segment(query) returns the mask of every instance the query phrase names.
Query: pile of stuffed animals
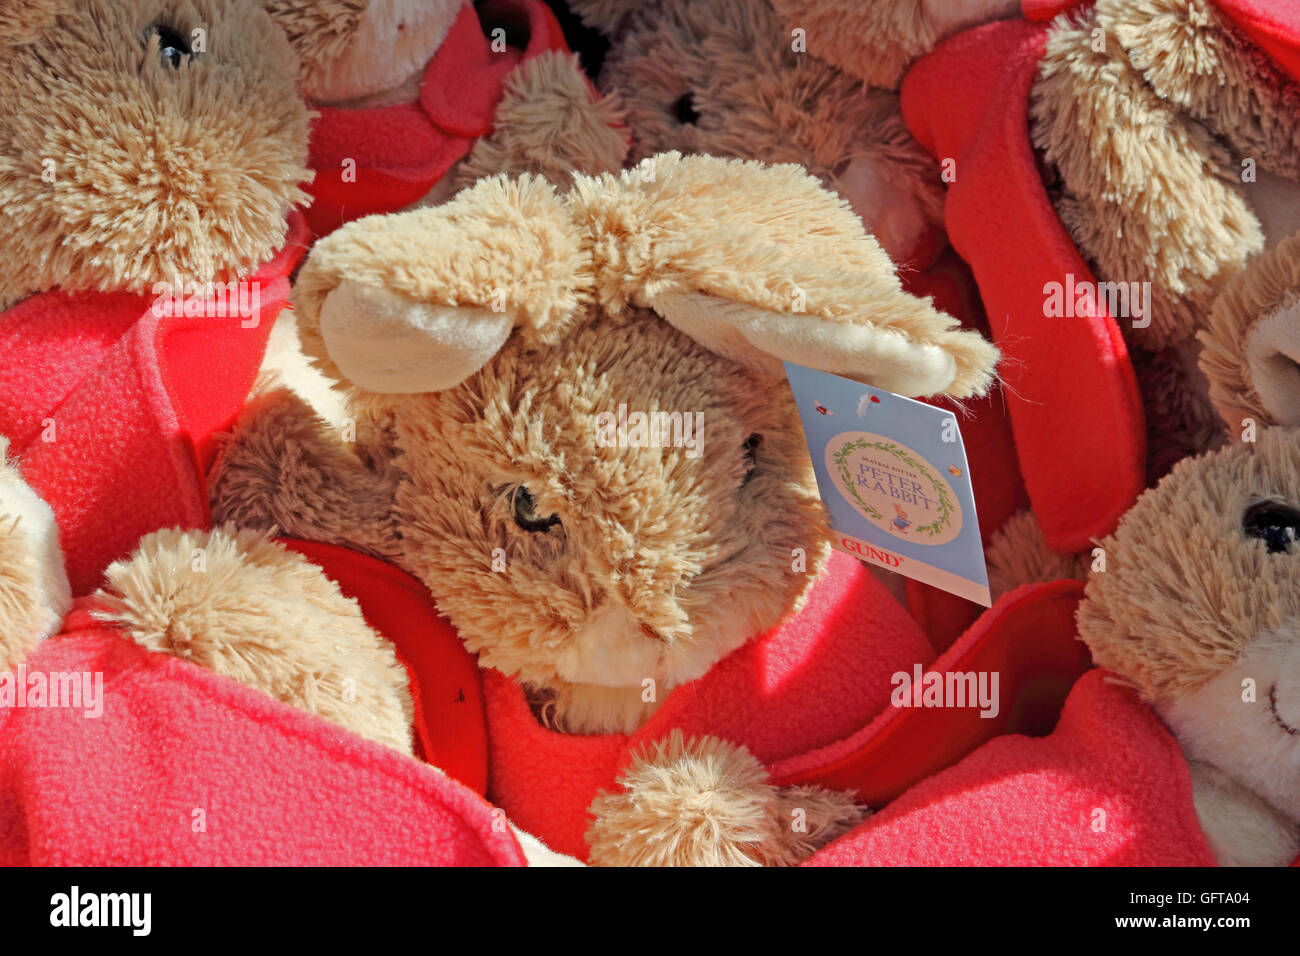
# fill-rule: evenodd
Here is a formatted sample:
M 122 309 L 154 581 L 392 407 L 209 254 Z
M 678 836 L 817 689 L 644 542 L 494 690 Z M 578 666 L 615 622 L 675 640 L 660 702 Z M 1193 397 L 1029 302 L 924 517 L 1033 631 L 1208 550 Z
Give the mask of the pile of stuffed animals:
M 1259 0 L 481 0 L 32 0 L 0 9 L 0 864 L 886 865 L 1287 865 L 1300 861 L 1300 13 Z M 961 417 L 995 601 L 986 609 L 833 551 L 785 361 L 954 409 Z M 613 447 L 598 438 L 598 413 L 621 407 L 696 411 L 704 440 L 693 447 Z M 974 673 L 997 675 L 993 712 L 899 705 L 898 674 L 939 683 Z

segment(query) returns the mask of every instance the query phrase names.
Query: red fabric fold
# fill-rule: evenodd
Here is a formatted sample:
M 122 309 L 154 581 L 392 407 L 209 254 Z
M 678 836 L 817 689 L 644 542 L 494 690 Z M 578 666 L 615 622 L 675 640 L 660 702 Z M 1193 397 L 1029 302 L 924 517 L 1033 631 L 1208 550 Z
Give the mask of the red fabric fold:
M 363 216 L 397 211 L 424 198 L 471 149 L 475 140 L 493 131 L 496 110 L 504 94 L 505 79 L 521 63 L 549 51 L 567 51 L 561 26 L 543 0 L 495 0 L 478 9 L 467 1 L 444 42 L 427 66 L 417 102 L 384 107 L 359 109 L 322 107 L 313 129 L 309 163 L 318 175 L 309 190 L 315 198 L 308 214 L 313 234 L 319 237 Z M 497 28 L 506 31 L 507 38 L 525 35 L 524 46 L 508 45 L 504 52 L 493 52 L 490 33 Z
M 950 241 L 974 271 L 994 337 L 1004 356 L 1000 369 L 1028 495 L 1051 547 L 1062 552 L 1077 551 L 1111 530 L 1144 487 L 1145 436 L 1141 402 L 1131 364 L 1118 327 L 1112 318 L 1049 318 L 1045 314 L 1045 285 L 1074 275 L 1076 284 L 1094 280 L 1048 200 L 1027 131 L 1028 99 L 1044 47 L 1048 25 L 1018 20 L 990 24 L 951 38 L 910 70 L 902 88 L 903 115 L 917 138 L 937 159 L 955 159 L 956 180 L 949 186 L 944 213 Z
M 214 454 L 214 435 L 232 425 L 255 379 L 275 317 L 288 301 L 290 275 L 305 251 L 308 232 L 302 215 L 294 212 L 285 249 L 273 260 L 243 282 L 259 291 L 260 311 L 256 318 L 163 316 L 156 313 L 154 296 L 50 292 L 31 297 L 0 316 L 0 433 L 10 437 L 24 477 L 55 511 L 74 594 L 92 590 L 105 566 L 128 551 L 142 535 L 172 525 L 203 527 L 210 521 L 203 475 Z
M 863 804 L 878 807 L 889 803 L 913 785 L 942 770 L 998 735 L 1021 732 L 1043 734 L 1051 729 L 1074 682 L 1091 666 L 1090 654 L 1076 636 L 1074 613 L 1083 591 L 1081 582 L 1065 580 L 1046 584 L 1025 586 L 1003 597 L 925 671 L 940 675 L 963 673 L 998 674 L 997 714 L 983 717 L 978 707 L 939 707 L 895 706 L 893 699 L 872 722 L 853 735 L 828 746 L 780 761 L 771 767 L 772 778 L 783 785 L 815 784 L 832 789 L 855 791 Z
M 369 625 L 393 644 L 409 675 L 415 707 L 416 756 L 440 768 L 479 794 L 487 792 L 487 732 L 480 670 L 475 656 L 468 652 L 451 624 L 439 613 L 427 589 L 412 576 L 381 560 L 334 545 L 285 539 L 281 542 L 319 566 L 344 594 L 357 601 Z
M 1053 734 L 1037 738 L 1014 734 L 996 737 L 954 766 L 919 783 L 862 824 L 815 855 L 807 865 L 826 866 L 869 865 L 1052 865 L 1209 866 L 1217 863 L 1194 813 L 1190 772 L 1182 750 L 1154 713 L 1130 691 L 1107 682 L 1104 672 L 1094 669 L 1083 676 L 1071 691 Z
M 98 675 L 102 681 L 102 713 L 90 717 L 85 707 L 0 707 L 0 865 L 523 865 L 522 851 L 494 808 L 468 788 L 436 770 L 175 657 L 146 651 L 115 631 L 94 624 L 84 603 L 63 634 L 40 645 L 24 664 L 24 675 Z
M 804 610 L 773 631 L 750 642 L 715 665 L 704 677 L 672 691 L 652 718 L 634 734 L 573 735 L 553 732 L 538 725 L 518 684 L 495 670 L 484 671 L 490 746 L 490 799 L 506 810 L 512 820 L 559 852 L 586 858 L 587 807 L 601 789 L 615 790 L 617 775 L 636 751 L 680 728 L 688 737 L 710 734 L 747 747 L 760 761 L 773 762 L 837 740 L 869 721 L 888 702 L 891 674 L 931 660 L 930 647 L 911 619 L 859 562 L 835 553 L 823 578 L 814 586 Z

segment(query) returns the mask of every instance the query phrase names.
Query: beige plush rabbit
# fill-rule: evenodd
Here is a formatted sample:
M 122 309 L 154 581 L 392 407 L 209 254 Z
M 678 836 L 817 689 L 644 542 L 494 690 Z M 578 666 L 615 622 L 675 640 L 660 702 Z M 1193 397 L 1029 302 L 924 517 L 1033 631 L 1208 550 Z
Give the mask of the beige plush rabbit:
M 1198 817 L 1221 864 L 1289 865 L 1300 851 L 1300 544 L 1300 379 L 1296 362 L 1300 355 L 1300 235 L 1260 256 L 1228 285 L 1202 335 L 1202 368 L 1211 382 L 1211 396 L 1228 426 L 1226 446 L 1180 464 L 1155 488 L 1145 493 L 1103 545 L 1107 559 L 1105 572 L 1093 573 L 1077 620 L 1098 664 L 1120 676 L 1156 708 L 1179 740 L 1191 764 Z
M 632 732 L 661 703 L 642 699 L 647 677 L 668 690 L 702 676 L 720 659 L 797 610 L 828 554 L 823 510 L 781 363 L 783 358 L 911 395 L 975 396 L 989 387 L 996 353 L 986 342 L 902 289 L 886 255 L 849 208 L 799 168 L 669 153 L 619 176 L 579 177 L 566 195 L 534 176 L 485 180 L 441 207 L 358 221 L 319 243 L 299 278 L 296 301 L 306 350 L 344 388 L 357 421 L 356 446 L 342 443 L 288 399 L 271 395 L 251 411 L 219 466 L 212 492 L 217 518 L 345 544 L 392 559 L 424 581 L 480 662 L 522 682 L 542 717 L 570 734 Z M 861 815 L 846 796 L 807 797 L 815 837 L 745 824 L 728 831 L 718 816 L 660 813 L 638 839 L 596 839 L 591 859 L 607 862 L 791 862 Z M 623 796 L 650 815 L 655 798 L 676 806 L 729 787 L 769 822 L 779 794 L 755 759 L 724 742 L 700 738 L 648 755 Z M 661 413 L 693 426 L 669 442 L 617 442 L 608 420 L 621 407 Z M 790 574 L 790 554 L 800 549 L 809 556 L 809 573 Z

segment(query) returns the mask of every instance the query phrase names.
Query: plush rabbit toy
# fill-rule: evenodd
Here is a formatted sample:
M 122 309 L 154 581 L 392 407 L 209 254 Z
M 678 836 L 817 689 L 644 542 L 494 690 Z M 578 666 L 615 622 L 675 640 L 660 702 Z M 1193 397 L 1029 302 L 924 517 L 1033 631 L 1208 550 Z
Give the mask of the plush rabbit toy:
M 1294 236 L 1258 258 L 1229 284 L 1200 337 L 1204 345 L 1201 364 L 1212 385 L 1211 396 L 1228 426 L 1226 447 L 1179 464 L 1156 488 L 1144 494 L 1112 536 L 1100 542 L 1108 555 L 1106 571 L 1093 574 L 1077 621 L 1096 661 L 1136 689 L 1163 716 L 1191 763 L 1196 813 L 1221 864 L 1289 865 L 1300 852 L 1300 646 L 1295 637 L 1300 611 L 1300 386 L 1296 362 L 1300 354 L 1300 236 Z
M 985 341 L 901 289 L 891 263 L 851 210 L 799 168 L 668 153 L 618 176 L 579 177 L 566 195 L 536 177 L 485 179 L 443 207 L 360 221 L 319 242 L 295 290 L 305 351 L 346 390 L 356 419 L 357 447 L 349 447 L 280 400 L 263 401 L 224 454 L 213 482 L 214 509 L 223 519 L 349 545 L 392 559 L 424 582 L 481 663 L 520 684 L 560 748 L 569 736 L 633 733 L 683 685 L 802 608 L 828 561 L 823 510 L 781 364 L 783 358 L 911 395 L 974 396 L 989 388 L 996 353 Z M 786 833 L 762 767 L 735 745 L 707 737 L 674 741 L 666 729 L 621 799 L 639 822 L 593 838 L 592 859 L 607 862 L 792 862 L 861 814 L 845 796 L 804 794 L 810 832 Z M 750 816 L 679 812 L 699 789 L 738 790 Z M 535 821 L 502 790 L 503 762 L 494 753 L 494 800 L 533 833 Z M 638 431 L 613 424 L 627 408 L 673 427 Z M 563 783 L 564 766 L 546 766 L 533 791 Z M 855 697 L 888 699 L 884 677 Z M 881 589 L 880 621 L 899 612 Z M 579 847 L 589 795 L 576 808 Z M 579 853 L 572 840 L 547 840 L 559 850 Z M 807 567 L 792 572 L 792 555 L 807 555 Z

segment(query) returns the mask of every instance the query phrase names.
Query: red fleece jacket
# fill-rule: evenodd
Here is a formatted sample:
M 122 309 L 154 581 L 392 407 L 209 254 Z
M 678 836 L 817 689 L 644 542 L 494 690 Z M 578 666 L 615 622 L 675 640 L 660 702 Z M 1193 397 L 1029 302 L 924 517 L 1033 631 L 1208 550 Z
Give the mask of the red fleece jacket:
M 238 684 L 170 656 L 145 651 L 115 631 L 95 625 L 83 609 L 69 621 L 67 633 L 45 642 L 24 664 L 24 677 L 54 681 L 58 675 L 103 677 L 97 717 L 82 698 L 75 707 L 0 707 L 0 865 L 523 865 L 522 851 L 489 804 L 467 787 L 421 763 L 347 733 Z
M 507 77 L 519 64 L 549 51 L 567 52 L 562 28 L 543 0 L 495 0 L 479 9 L 467 1 L 445 40 L 428 65 L 417 102 L 370 109 L 320 108 L 311 143 L 310 165 L 318 174 L 310 189 L 315 199 L 308 213 L 313 234 L 320 237 L 348 222 L 368 215 L 398 211 L 425 197 L 470 150 L 476 140 L 491 133 Z M 509 45 L 504 52 L 493 52 L 488 33 L 497 28 L 526 35 L 524 47 Z
M 128 552 L 142 535 L 169 526 L 204 527 L 210 522 L 204 476 L 214 454 L 214 435 L 231 427 L 255 379 L 275 317 L 288 300 L 289 276 L 304 254 L 308 231 L 301 213 L 292 214 L 287 245 L 275 259 L 243 282 L 243 293 L 250 307 L 256 290 L 260 313 L 247 319 L 233 313 L 239 296 L 190 299 L 206 315 L 160 315 L 152 295 L 43 293 L 27 299 L 0 316 L 0 433 L 8 437 L 25 479 L 55 510 L 74 594 L 94 589 L 105 566 Z

